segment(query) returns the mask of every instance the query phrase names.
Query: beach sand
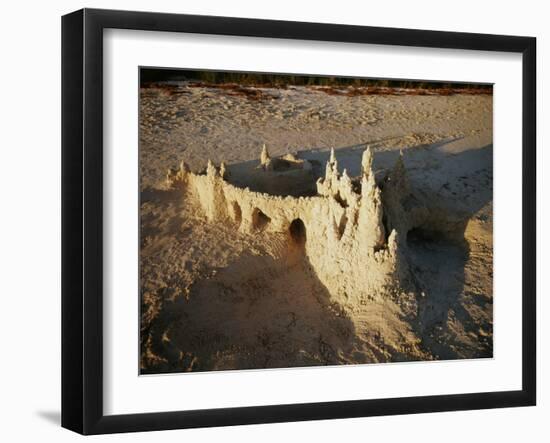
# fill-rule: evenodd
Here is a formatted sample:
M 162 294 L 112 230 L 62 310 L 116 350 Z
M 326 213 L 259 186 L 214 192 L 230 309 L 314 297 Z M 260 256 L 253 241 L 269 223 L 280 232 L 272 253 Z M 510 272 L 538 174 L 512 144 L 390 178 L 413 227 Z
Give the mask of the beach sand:
M 419 95 L 371 95 L 335 94 L 312 87 L 254 88 L 248 95 L 237 89 L 180 84 L 168 87 L 152 86 L 140 89 L 140 272 L 142 373 L 174 372 L 493 357 L 492 226 L 492 94 Z M 374 170 L 381 175 L 392 167 L 401 151 L 414 197 L 431 211 L 433 224 L 427 228 L 410 231 L 407 237 L 407 258 L 415 286 L 403 298 L 376 298 L 354 306 L 339 304 L 281 233 L 263 231 L 252 235 L 241 232 L 231 223 L 208 223 L 197 201 L 181 189 L 165 188 L 166 169 L 176 167 L 184 159 L 194 172 L 204 168 L 209 158 L 216 164 L 225 161 L 234 177 L 241 177 L 256 166 L 264 143 L 272 157 L 292 153 L 324 166 L 333 146 L 340 166 L 352 176 L 360 175 L 361 155 L 367 143 L 374 150 Z

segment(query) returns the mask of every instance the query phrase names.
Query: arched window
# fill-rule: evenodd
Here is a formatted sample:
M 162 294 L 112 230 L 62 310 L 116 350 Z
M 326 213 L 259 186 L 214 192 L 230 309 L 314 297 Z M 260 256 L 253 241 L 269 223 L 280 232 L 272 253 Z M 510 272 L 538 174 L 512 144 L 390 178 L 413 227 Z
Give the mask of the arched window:
M 255 208 L 252 215 L 252 219 L 253 227 L 258 230 L 264 230 L 271 220 L 270 218 L 259 209 Z

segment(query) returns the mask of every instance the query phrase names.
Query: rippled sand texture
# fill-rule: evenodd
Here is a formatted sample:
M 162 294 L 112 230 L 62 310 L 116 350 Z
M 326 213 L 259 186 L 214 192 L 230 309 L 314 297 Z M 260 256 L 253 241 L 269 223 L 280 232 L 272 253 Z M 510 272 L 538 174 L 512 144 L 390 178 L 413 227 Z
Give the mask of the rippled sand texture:
M 255 88 L 245 93 L 237 89 L 181 86 L 143 88 L 140 92 L 140 179 L 141 201 L 140 272 L 142 373 L 152 373 L 488 357 L 492 357 L 492 95 L 337 95 L 306 87 L 279 89 Z M 230 223 L 209 224 L 196 201 L 182 190 L 164 188 L 165 171 L 184 160 L 196 171 L 204 167 L 208 159 L 227 162 L 229 171 L 241 175 L 257 164 L 261 147 L 265 142 L 272 157 L 292 152 L 325 166 L 329 148 L 334 146 L 340 167 L 357 176 L 365 142 L 374 150 L 374 169 L 382 175 L 393 166 L 400 150 L 404 150 L 404 161 L 415 198 L 430 210 L 431 222 L 407 234 L 407 259 L 413 278 L 405 296 L 377 298 L 353 306 L 334 299 L 284 233 L 258 232 L 253 235 L 241 232 Z

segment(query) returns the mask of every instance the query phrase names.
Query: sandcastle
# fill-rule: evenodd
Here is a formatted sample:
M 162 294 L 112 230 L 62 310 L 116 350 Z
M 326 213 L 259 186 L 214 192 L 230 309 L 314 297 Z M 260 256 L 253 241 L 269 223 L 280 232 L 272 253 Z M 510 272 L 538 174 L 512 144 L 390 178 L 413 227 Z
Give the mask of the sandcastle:
M 311 196 L 288 196 L 271 195 L 236 186 L 228 180 L 228 169 L 223 161 L 218 167 L 209 160 L 204 173 L 192 173 L 183 160 L 178 170 L 169 170 L 166 180 L 169 187 L 184 187 L 199 203 L 208 221 L 212 223 L 233 223 L 236 229 L 251 235 L 266 231 L 286 234 L 290 244 L 302 252 L 311 265 L 311 269 L 336 299 L 345 304 L 353 304 L 366 298 L 372 298 L 398 290 L 408 271 L 403 252 L 404 237 L 411 226 L 411 212 L 404 209 L 403 202 L 409 192 L 405 168 L 401 154 L 392 170 L 377 182 L 373 168 L 373 152 L 368 146 L 362 154 L 361 175 L 351 178 L 345 169 L 340 174 L 334 148 L 330 153 L 324 176 L 316 180 L 317 195 Z M 285 161 L 284 168 L 312 169 L 309 162 L 289 155 L 276 159 L 271 159 L 264 145 L 258 167 L 268 171 L 276 170 Z

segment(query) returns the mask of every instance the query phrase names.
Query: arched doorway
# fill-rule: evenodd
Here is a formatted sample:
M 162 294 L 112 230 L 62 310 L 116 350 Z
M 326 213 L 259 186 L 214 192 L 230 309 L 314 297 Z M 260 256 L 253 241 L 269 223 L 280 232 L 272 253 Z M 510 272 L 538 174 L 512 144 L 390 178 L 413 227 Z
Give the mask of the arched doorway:
M 238 226 L 241 224 L 242 218 L 242 212 L 241 208 L 238 203 L 234 201 L 231 206 L 232 216 L 232 217 L 234 221 Z
M 297 218 L 292 221 L 289 227 L 289 231 L 291 239 L 297 245 L 301 247 L 305 246 L 306 240 L 306 230 L 305 226 L 303 222 L 300 218 Z

